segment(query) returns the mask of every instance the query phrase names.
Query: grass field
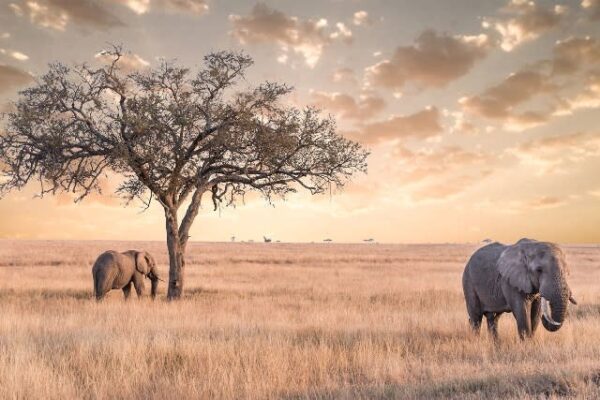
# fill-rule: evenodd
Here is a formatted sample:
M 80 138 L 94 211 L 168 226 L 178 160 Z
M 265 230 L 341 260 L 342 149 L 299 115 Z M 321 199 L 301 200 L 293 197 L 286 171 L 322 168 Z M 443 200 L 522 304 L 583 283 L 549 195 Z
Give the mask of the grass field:
M 188 250 L 185 300 L 170 304 L 164 300 L 165 286 L 160 287 L 160 299 L 124 302 L 120 291 L 111 292 L 106 301 L 99 304 L 92 300 L 91 264 L 102 250 L 146 249 L 154 254 L 166 278 L 167 262 L 164 243 L 0 241 L 0 398 L 88 399 L 203 398 L 255 399 L 268 398 L 553 398 L 557 397 L 600 398 L 600 246 L 565 246 L 572 272 L 569 281 L 580 306 L 571 308 L 567 324 L 555 334 L 539 329 L 534 340 L 519 343 L 512 314 L 500 319 L 501 344 L 495 347 L 484 330 L 478 339 L 470 335 L 461 287 L 462 268 L 476 245 L 288 244 L 192 243 Z

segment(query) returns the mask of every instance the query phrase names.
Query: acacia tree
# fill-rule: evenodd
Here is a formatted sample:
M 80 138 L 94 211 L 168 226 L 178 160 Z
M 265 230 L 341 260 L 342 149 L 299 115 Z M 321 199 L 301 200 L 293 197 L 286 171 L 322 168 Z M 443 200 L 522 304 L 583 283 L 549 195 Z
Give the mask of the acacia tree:
M 245 71 L 254 62 L 247 55 L 231 52 L 216 52 L 205 56 L 203 65 L 195 74 L 171 61 L 162 61 L 158 67 L 132 71 L 127 68 L 121 48 L 115 47 L 103 55 L 111 61 L 100 66 L 51 64 L 47 73 L 39 78 L 33 86 L 20 92 L 14 111 L 5 116 L 5 131 L 0 138 L 0 166 L 5 177 L 0 184 L 0 194 L 22 188 L 31 181 L 38 181 L 40 195 L 57 193 L 62 191 L 76 193 L 78 202 L 92 192 L 101 192 L 100 181 L 110 171 L 123 177 L 116 192 L 128 202 L 139 197 L 149 206 L 153 198 L 164 208 L 169 262 L 168 299 L 178 299 L 183 293 L 185 258 L 190 229 L 199 211 L 203 196 L 210 197 L 215 208 L 220 204 L 231 205 L 249 191 L 258 191 L 269 200 L 275 196 L 283 197 L 301 187 L 313 194 L 321 193 L 332 185 L 341 186 L 356 172 L 366 171 L 367 152 L 358 144 L 337 135 L 332 117 L 322 118 L 316 108 L 299 109 L 283 105 L 281 99 L 292 90 L 286 85 L 269 82 L 254 87 L 242 86 Z

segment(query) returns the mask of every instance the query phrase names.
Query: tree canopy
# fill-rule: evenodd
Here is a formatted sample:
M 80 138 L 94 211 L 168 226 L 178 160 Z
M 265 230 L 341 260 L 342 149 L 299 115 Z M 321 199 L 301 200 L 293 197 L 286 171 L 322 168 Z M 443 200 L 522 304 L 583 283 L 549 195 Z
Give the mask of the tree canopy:
M 313 194 L 322 193 L 332 185 L 341 186 L 356 172 L 366 172 L 368 153 L 360 145 L 337 134 L 334 119 L 311 107 L 300 109 L 285 104 L 284 99 L 293 89 L 283 83 L 267 82 L 251 87 L 243 85 L 245 72 L 254 62 L 248 55 L 234 52 L 216 52 L 207 55 L 201 68 L 195 73 L 173 61 L 162 61 L 158 67 L 131 71 L 123 61 L 126 54 L 118 46 L 104 53 L 109 62 L 100 66 L 51 64 L 47 73 L 37 79 L 33 86 L 20 92 L 14 111 L 5 115 L 5 130 L 0 138 L 0 167 L 4 176 L 0 186 L 0 193 L 22 188 L 32 181 L 38 181 L 41 195 L 65 191 L 78 194 L 77 201 L 92 192 L 101 190 L 100 181 L 109 171 L 124 177 L 116 192 L 128 201 L 139 198 L 148 203 L 154 198 L 163 206 L 167 222 L 167 236 L 170 257 L 169 298 L 181 295 L 183 274 L 183 255 L 191 226 L 198 212 L 203 195 L 207 194 L 215 205 L 232 203 L 249 191 L 258 191 L 268 198 L 285 195 L 302 187 Z M 177 212 L 184 204 L 188 204 L 180 222 Z

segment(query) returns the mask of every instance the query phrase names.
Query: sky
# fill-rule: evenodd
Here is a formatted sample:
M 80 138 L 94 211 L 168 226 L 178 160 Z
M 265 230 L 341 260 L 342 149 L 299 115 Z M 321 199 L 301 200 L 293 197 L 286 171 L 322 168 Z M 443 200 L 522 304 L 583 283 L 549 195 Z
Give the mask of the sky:
M 200 67 L 203 55 L 216 50 L 243 50 L 256 61 L 246 77 L 249 82 L 280 81 L 296 88 L 286 101 L 297 106 L 317 106 L 336 118 L 339 133 L 361 143 L 371 151 L 368 173 L 357 177 L 343 189 L 315 197 L 301 192 L 270 204 L 254 196 L 234 208 L 203 207 L 190 233 L 192 241 L 262 240 L 263 235 L 281 241 L 319 242 L 326 238 L 339 242 L 357 242 L 370 238 L 380 242 L 420 243 L 447 242 L 478 242 L 487 238 L 508 242 L 524 237 L 567 243 L 600 243 L 600 0 L 545 1 L 503 0 L 277 0 L 259 2 L 251 0 L 0 0 L 0 109 L 8 111 L 19 92 L 47 70 L 48 62 L 81 63 L 103 62 L 99 53 L 113 42 L 127 48 L 132 68 L 148 68 L 167 58 L 194 69 Z M 35 185 L 0 199 L 0 238 L 49 239 L 165 240 L 164 215 L 157 203 L 145 212 L 140 204 L 126 205 L 109 192 L 74 203 L 71 195 L 37 198 Z

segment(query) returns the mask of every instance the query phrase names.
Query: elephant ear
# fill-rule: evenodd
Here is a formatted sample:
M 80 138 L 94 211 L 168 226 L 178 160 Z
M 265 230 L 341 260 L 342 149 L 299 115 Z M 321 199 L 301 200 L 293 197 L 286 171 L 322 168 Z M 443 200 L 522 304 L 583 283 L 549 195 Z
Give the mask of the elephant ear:
M 511 246 L 504 250 L 497 262 L 497 267 L 501 276 L 509 282 L 509 284 L 524 293 L 532 293 L 533 287 L 529 275 L 526 257 L 522 247 L 522 245 L 516 244 Z
M 136 269 L 141 273 L 144 275 L 147 275 L 149 271 L 149 267 L 146 256 L 145 252 L 138 252 L 136 255 Z

